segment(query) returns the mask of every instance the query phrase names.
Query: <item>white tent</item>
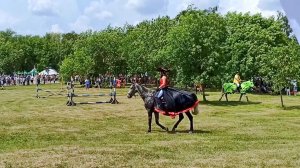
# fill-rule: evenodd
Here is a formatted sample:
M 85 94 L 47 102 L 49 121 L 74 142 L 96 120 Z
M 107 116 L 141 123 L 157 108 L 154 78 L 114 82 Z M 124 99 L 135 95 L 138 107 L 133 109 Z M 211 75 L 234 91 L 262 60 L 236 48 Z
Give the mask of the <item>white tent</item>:
M 41 75 L 57 75 L 58 74 L 56 70 L 52 69 L 47 69 L 42 71 L 38 74 Z

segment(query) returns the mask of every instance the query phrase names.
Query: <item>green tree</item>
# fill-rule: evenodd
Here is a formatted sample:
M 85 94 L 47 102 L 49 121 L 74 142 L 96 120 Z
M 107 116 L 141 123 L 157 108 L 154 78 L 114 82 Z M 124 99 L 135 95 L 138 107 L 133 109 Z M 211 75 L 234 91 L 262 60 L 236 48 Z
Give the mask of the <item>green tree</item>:
M 86 77 L 92 73 L 92 68 L 94 64 L 94 62 L 90 56 L 86 55 L 87 54 L 83 51 L 76 51 L 74 54 L 64 59 L 61 66 L 60 67 L 60 74 L 63 79 L 66 80 L 70 79 L 71 76 L 80 75 L 78 76 Z
M 170 29 L 175 23 L 168 17 L 160 17 L 149 21 L 144 21 L 140 23 L 134 27 L 130 27 L 126 29 L 126 36 L 123 42 L 123 50 L 128 62 L 128 70 L 130 74 L 138 74 L 147 72 L 152 75 L 155 74 L 155 69 L 160 66 L 166 65 L 166 60 L 162 56 L 163 48 L 167 46 L 167 41 L 166 36 Z
M 90 32 L 90 34 L 86 34 L 82 35 L 75 45 L 75 51 L 80 50 L 84 52 L 91 57 L 94 63 L 92 66 L 92 70 L 93 75 L 104 74 L 108 72 L 114 74 L 126 71 L 126 61 L 121 50 L 122 42 L 124 35 L 123 30 L 119 28 L 113 28 L 109 27 L 101 32 Z
M 261 68 L 261 73 L 265 75 L 265 79 L 271 83 L 274 90 L 280 93 L 281 105 L 283 108 L 284 106 L 282 92 L 283 89 L 290 86 L 292 80 L 299 80 L 300 62 L 300 47 L 297 43 L 296 41 L 290 39 L 284 34 L 282 34 L 282 37 L 286 39 L 287 44 L 282 46 L 274 47 L 270 50 L 266 57 L 264 57 L 265 64 L 264 64 L 262 70 Z
M 53 33 L 48 33 L 43 37 L 42 44 L 43 44 L 42 49 L 39 54 L 38 59 L 38 69 L 41 70 L 47 67 L 50 67 L 55 69 L 59 69 L 59 63 L 61 59 L 61 34 Z
M 173 69 L 177 69 L 176 82 L 183 85 L 189 85 L 195 83 L 208 84 L 212 86 L 220 84 L 220 76 L 219 74 L 222 70 L 220 65 L 223 59 L 221 52 L 221 47 L 224 42 L 226 37 L 225 24 L 223 17 L 214 11 L 204 11 L 192 8 L 189 8 L 178 16 L 174 27 L 170 31 L 168 35 L 168 46 L 165 48 L 169 64 L 173 66 Z M 206 100 L 204 90 L 203 91 L 203 99 Z

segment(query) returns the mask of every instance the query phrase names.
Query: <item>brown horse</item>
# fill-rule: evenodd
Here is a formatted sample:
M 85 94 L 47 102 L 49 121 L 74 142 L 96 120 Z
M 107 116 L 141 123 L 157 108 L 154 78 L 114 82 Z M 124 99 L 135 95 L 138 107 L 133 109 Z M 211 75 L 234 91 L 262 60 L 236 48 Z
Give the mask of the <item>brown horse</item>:
M 135 83 L 133 84 L 132 84 L 128 92 L 127 97 L 130 98 L 137 92 L 143 100 L 144 101 L 144 105 L 148 113 L 148 132 L 151 132 L 152 115 L 154 112 L 155 120 L 156 124 L 162 128 L 164 130 L 168 131 L 168 128 L 164 126 L 159 123 L 159 112 L 155 111 L 156 102 L 155 101 L 154 94 L 155 96 L 155 91 L 147 88 L 136 83 Z M 199 113 L 198 108 L 198 103 L 196 103 L 196 105 L 189 110 L 184 112 L 187 116 L 188 117 L 190 122 L 190 126 L 189 133 L 193 133 L 194 129 L 193 128 L 193 117 L 191 113 L 191 112 L 195 115 Z M 183 112 L 179 113 L 178 112 L 179 118 L 179 119 L 175 124 L 172 129 L 172 132 L 175 132 L 175 130 L 184 117 Z M 197 96 L 195 95 L 194 95 L 195 97 Z

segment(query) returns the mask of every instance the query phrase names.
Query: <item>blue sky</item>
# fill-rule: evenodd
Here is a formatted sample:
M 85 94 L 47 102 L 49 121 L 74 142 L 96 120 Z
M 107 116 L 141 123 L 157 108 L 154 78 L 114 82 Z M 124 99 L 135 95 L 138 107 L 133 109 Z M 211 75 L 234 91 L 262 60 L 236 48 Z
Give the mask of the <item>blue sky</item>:
M 95 30 L 101 30 L 109 25 L 114 26 L 122 26 L 127 23 L 130 24 L 136 24 L 144 20 L 167 15 L 173 18 L 182 10 L 187 8 L 188 5 L 192 4 L 201 9 L 205 9 L 219 5 L 220 12 L 224 14 L 229 11 L 248 12 L 253 13 L 260 13 L 267 18 L 272 15 L 276 15 L 276 11 L 281 11 L 287 15 L 295 34 L 300 42 L 300 13 L 298 8 L 300 7 L 300 0 L 0 0 L 0 31 L 9 28 L 20 34 L 25 35 L 29 34 L 34 35 L 43 35 L 47 32 L 56 32 L 65 33 L 73 31 L 79 33 L 88 29 Z

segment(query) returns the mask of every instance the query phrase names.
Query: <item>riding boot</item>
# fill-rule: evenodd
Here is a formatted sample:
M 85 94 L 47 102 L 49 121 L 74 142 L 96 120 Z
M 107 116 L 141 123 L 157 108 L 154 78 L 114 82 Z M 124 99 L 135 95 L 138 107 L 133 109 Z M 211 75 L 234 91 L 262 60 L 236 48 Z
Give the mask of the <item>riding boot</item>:
M 156 108 L 161 109 L 162 109 L 161 106 L 162 103 L 160 98 L 155 97 L 156 107 Z
M 161 108 L 164 112 L 165 110 L 165 115 L 169 115 L 168 110 L 166 107 L 166 102 L 163 97 L 159 98 L 161 99 L 160 110 Z
M 240 86 L 237 88 L 237 92 L 240 93 L 240 88 L 241 90 Z

